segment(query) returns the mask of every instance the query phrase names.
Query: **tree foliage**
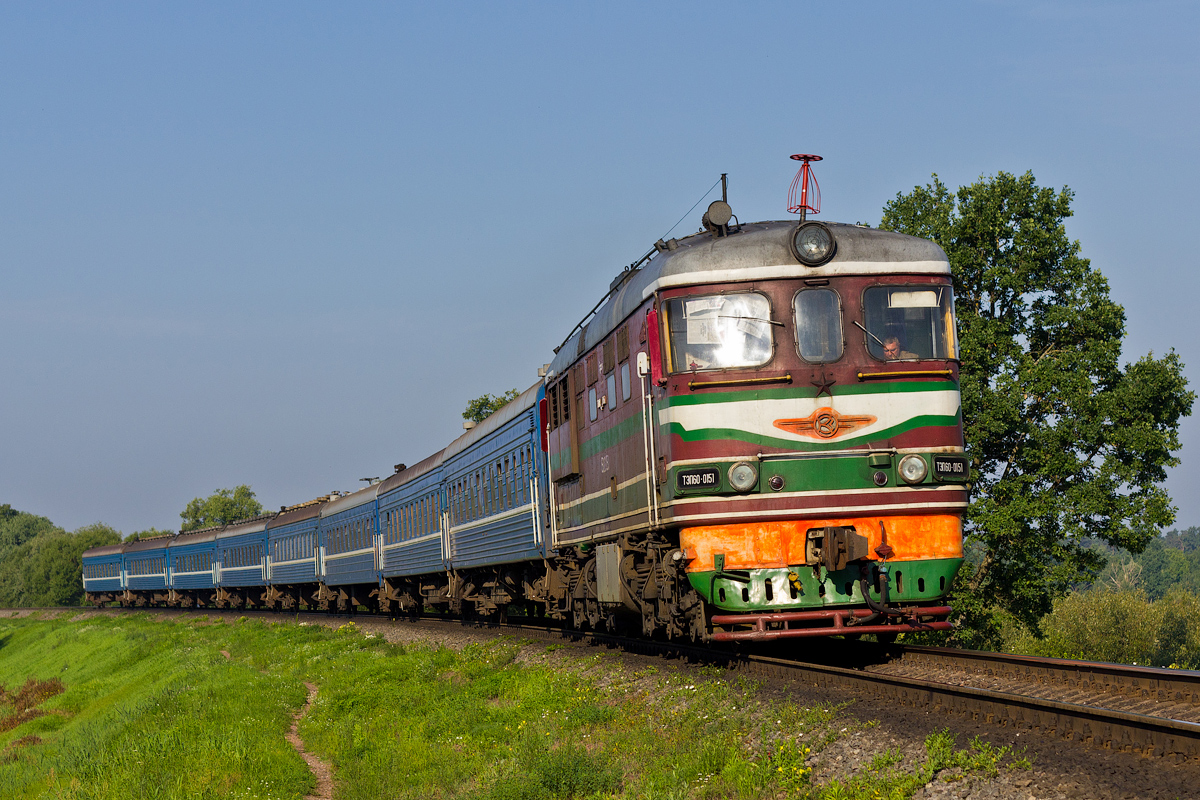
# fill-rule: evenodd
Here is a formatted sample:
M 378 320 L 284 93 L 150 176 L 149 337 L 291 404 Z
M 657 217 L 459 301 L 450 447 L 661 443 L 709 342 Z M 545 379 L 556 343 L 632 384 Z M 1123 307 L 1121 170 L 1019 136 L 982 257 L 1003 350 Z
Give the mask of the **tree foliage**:
M 8 506 L 0 506 L 0 605 L 14 607 L 79 605 L 83 600 L 82 576 L 82 553 L 88 549 L 120 541 L 120 533 L 98 522 L 69 533 L 56 526 L 44 517 L 13 510 Z
M 0 506 L 0 562 L 8 558 L 8 551 L 25 543 L 41 533 L 59 529 L 47 518 L 12 509 L 9 504 Z
M 1200 667 L 1200 598 L 1178 587 L 1153 601 L 1137 588 L 1111 589 L 1104 586 L 1075 592 L 1054 601 L 1053 611 L 1041 621 L 1041 638 L 1024 629 L 1014 629 L 1003 645 L 1006 651 L 1050 657 L 1193 669 Z
M 469 421 L 477 423 L 481 422 L 519 396 L 518 390 L 511 389 L 498 396 L 486 394 L 469 401 L 462 415 L 463 419 Z
M 123 541 L 130 542 L 135 542 L 143 539 L 147 539 L 173 535 L 176 531 L 167 529 L 160 529 L 152 527 L 144 530 L 134 532 L 125 536 Z
M 1194 396 L 1188 389 L 1181 361 L 1173 350 L 1158 360 L 1151 353 L 1124 367 L 1119 363 L 1126 322 L 1123 308 L 1110 298 L 1107 281 L 1081 254 L 1080 243 L 1068 239 L 1063 222 L 1071 213 L 1072 191 L 1038 187 L 1031 173 L 1017 176 L 1002 172 L 951 192 L 937 177 L 886 204 L 881 227 L 934 240 L 947 252 L 952 270 L 962 358 L 960 374 L 966 444 L 973 471 L 972 500 L 965 516 L 968 558 L 955 590 L 955 602 L 968 621 L 959 638 L 968 645 L 995 645 L 1000 637 L 997 610 L 1008 610 L 1032 628 L 1072 583 L 1091 578 L 1104 564 L 1099 550 L 1087 546 L 1089 536 L 1137 552 L 1175 516 L 1163 483 L 1166 467 L 1177 464 L 1179 420 L 1190 413 Z
M 1150 601 L 1160 600 L 1178 588 L 1200 597 L 1200 528 L 1192 527 L 1181 532 L 1173 530 L 1152 539 L 1139 555 L 1113 549 L 1106 553 L 1108 564 L 1098 578 L 1097 584 L 1113 590 L 1134 589 L 1142 591 Z
M 194 498 L 180 515 L 184 521 L 180 531 L 187 531 L 227 524 L 235 521 L 260 516 L 263 512 L 263 507 L 255 498 L 255 494 L 248 485 L 240 485 L 232 489 L 219 489 L 207 498 Z

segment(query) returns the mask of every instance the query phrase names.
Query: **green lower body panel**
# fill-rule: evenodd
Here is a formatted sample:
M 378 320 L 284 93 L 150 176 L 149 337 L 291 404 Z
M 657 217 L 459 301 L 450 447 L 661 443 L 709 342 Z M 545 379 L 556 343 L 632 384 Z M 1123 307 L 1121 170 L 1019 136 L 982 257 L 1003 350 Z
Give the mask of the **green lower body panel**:
M 842 570 L 829 572 L 809 566 L 717 572 L 709 571 L 687 573 L 691 584 L 707 603 L 727 612 L 755 612 L 818 609 L 828 607 L 863 605 L 859 565 L 855 564 Z M 927 603 L 945 597 L 962 562 L 962 558 L 889 562 L 889 599 L 891 603 Z M 871 583 L 871 598 L 879 601 L 878 585 Z

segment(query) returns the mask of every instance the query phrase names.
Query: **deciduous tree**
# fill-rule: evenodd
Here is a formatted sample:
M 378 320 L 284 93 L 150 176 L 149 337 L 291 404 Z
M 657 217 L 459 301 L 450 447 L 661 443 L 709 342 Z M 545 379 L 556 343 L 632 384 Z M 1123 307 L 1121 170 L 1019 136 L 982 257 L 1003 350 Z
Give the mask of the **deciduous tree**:
M 935 240 L 946 251 L 951 263 L 960 336 L 962 409 L 967 449 L 973 472 L 972 499 L 965 518 L 968 559 L 956 585 L 954 601 L 968 622 L 957 636 L 967 645 L 986 646 L 999 642 L 998 609 L 1013 613 L 1032 628 L 1073 582 L 1090 579 L 1104 564 L 1098 549 L 1085 546 L 1090 536 L 1137 553 L 1176 513 L 1162 484 L 1166 467 L 1177 464 L 1179 421 L 1191 411 L 1194 394 L 1188 390 L 1181 361 L 1173 350 L 1159 359 L 1148 353 L 1133 363 L 1120 364 L 1125 321 L 1124 309 L 1110 298 L 1108 283 L 1065 232 L 1064 220 L 1071 215 L 1072 191 L 1038 187 L 1031 173 L 1018 176 L 1002 172 L 951 192 L 937 177 L 886 204 L 881 227 Z
M 481 422 L 519 396 L 518 390 L 511 389 L 498 396 L 485 394 L 470 401 L 462 414 L 463 419 L 469 421 L 477 423 Z
M 18 511 L 18 515 L 45 522 L 33 537 L 6 551 L 0 557 L 0 604 L 13 607 L 79 605 L 83 600 L 82 575 L 82 553 L 90 548 L 120 542 L 120 534 L 108 526 L 98 523 L 81 528 L 72 533 L 67 533 L 43 518 Z
M 165 529 L 158 529 L 153 527 L 143 530 L 134 532 L 125 536 L 123 541 L 130 542 L 135 542 L 143 539 L 147 539 L 173 535 L 176 531 Z
M 255 494 L 248 485 L 240 485 L 232 489 L 219 489 L 207 498 L 194 498 L 180 515 L 184 522 L 180 531 L 186 531 L 227 524 L 234 521 L 258 516 L 263 513 L 263 507 L 255 498 Z
M 0 561 L 5 559 L 9 550 L 30 540 L 41 533 L 53 530 L 60 530 L 47 518 L 13 509 L 9 504 L 4 504 L 0 509 Z

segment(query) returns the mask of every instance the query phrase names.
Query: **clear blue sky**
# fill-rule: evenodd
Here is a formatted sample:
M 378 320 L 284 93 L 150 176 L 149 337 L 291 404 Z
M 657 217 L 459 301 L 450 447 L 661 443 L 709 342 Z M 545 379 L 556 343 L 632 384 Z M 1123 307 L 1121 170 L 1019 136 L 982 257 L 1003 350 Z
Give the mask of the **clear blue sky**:
M 646 252 L 724 171 L 730 174 L 730 202 L 741 221 L 782 218 L 795 152 L 819 152 L 824 220 L 878 222 L 884 202 L 937 173 L 952 187 L 998 171 L 1032 171 L 1041 184 L 1074 189 L 1076 214 L 1068 226 L 1128 312 L 1127 359 L 1175 348 L 1200 386 L 1200 345 L 1195 328 L 1198 143 L 1200 9 L 1193 3 L 604 3 L 486 4 L 122 3 L 0 4 L 0 500 L 72 528 L 99 520 L 125 531 L 175 526 L 188 499 L 247 482 L 267 507 L 302 501 L 425 457 L 461 433 L 460 411 L 471 396 L 533 384 L 539 366 L 620 269 Z M 1184 424 L 1183 463 L 1168 480 L 1182 526 L 1200 525 L 1200 423 Z M 696 228 L 700 208 L 678 230 Z

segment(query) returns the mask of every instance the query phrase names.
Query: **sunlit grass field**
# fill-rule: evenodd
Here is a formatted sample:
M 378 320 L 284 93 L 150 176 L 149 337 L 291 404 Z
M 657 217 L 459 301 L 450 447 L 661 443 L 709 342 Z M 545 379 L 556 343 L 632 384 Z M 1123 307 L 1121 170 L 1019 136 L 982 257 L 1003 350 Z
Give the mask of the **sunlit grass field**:
M 819 784 L 812 780 L 813 759 L 850 729 L 836 707 L 805 707 L 761 697 L 754 685 L 711 669 L 681 673 L 666 666 L 630 671 L 602 653 L 578 656 L 547 645 L 501 639 L 456 650 L 430 645 L 396 645 L 359 631 L 353 624 L 332 628 L 205 616 L 162 621 L 146 613 L 56 620 L 0 619 L 0 798 L 299 798 L 315 789 L 315 778 L 285 735 L 306 698 L 305 681 L 318 686 L 317 698 L 298 728 L 306 748 L 332 766 L 336 798 L 458 798 L 507 800 L 582 797 L 710 798 L 727 797 L 905 798 L 935 778 L 1023 765 L 1004 750 L 975 741 L 960 750 L 946 732 L 928 738 L 923 756 L 908 763 L 897 750 L 884 753 L 855 775 Z

